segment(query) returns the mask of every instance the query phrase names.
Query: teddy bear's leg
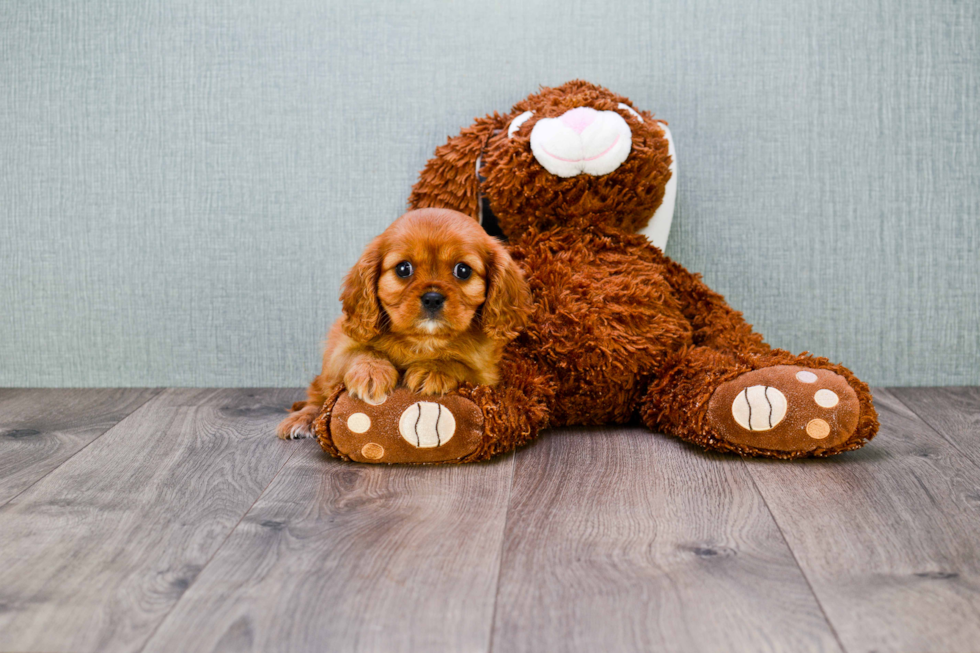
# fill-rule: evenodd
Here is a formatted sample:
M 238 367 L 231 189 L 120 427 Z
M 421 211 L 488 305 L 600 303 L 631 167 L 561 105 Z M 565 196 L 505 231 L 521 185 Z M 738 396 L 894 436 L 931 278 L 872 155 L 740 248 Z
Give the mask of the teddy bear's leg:
M 674 435 L 707 448 L 768 457 L 793 458 L 808 456 L 825 456 L 861 447 L 876 434 L 878 423 L 868 387 L 843 366 L 832 364 L 828 360 L 774 349 L 762 354 L 739 355 L 703 347 L 695 347 L 677 356 L 649 390 L 641 407 L 642 420 L 650 428 Z
M 744 318 L 742 314 L 729 306 L 722 295 L 710 289 L 698 274 L 693 273 L 672 260 L 655 247 L 648 245 L 640 249 L 641 255 L 663 271 L 663 275 L 673 291 L 675 297 L 679 302 L 682 314 L 689 320 L 692 330 L 692 342 L 697 347 L 728 352 L 738 356 L 767 353 L 772 349 Z
M 335 456 L 360 462 L 389 463 L 446 463 L 475 462 L 512 449 L 530 440 L 547 425 L 553 393 L 551 381 L 531 363 L 509 356 L 501 363 L 501 381 L 495 386 L 464 386 L 455 392 L 442 395 L 421 395 L 401 386 L 380 404 L 373 405 L 352 397 L 342 389 L 328 399 L 314 423 L 314 432 L 323 449 Z

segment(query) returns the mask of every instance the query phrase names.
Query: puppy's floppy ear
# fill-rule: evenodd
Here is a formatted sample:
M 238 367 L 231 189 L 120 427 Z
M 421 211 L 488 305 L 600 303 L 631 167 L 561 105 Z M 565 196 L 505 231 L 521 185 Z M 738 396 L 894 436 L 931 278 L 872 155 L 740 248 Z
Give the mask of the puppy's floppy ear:
M 488 287 L 481 317 L 483 330 L 490 337 L 496 340 L 509 341 L 515 338 L 520 330 L 529 323 L 531 312 L 531 301 L 530 292 L 522 272 L 501 243 L 493 238 L 488 238 L 490 249 L 487 278 Z
M 359 260 L 344 279 L 341 297 L 345 319 L 342 327 L 345 335 L 359 342 L 367 342 L 381 333 L 383 313 L 380 307 L 377 292 L 377 286 L 383 254 L 382 249 L 382 236 L 377 236 L 367 247 Z
M 473 125 L 463 129 L 459 135 L 450 137 L 446 143 L 436 149 L 434 158 L 430 159 L 420 174 L 418 182 L 414 185 L 409 200 L 410 209 L 427 208 L 449 208 L 478 219 L 479 205 L 476 163 L 486 142 L 495 131 L 501 129 L 506 117 L 495 114 L 476 119 Z

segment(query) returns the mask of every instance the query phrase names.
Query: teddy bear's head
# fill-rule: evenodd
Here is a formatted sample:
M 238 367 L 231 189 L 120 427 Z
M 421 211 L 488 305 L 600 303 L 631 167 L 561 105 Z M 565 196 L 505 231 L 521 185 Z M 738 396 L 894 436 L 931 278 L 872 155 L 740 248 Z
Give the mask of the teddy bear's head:
M 517 103 L 509 113 L 482 117 L 436 150 L 436 156 L 428 162 L 410 196 L 411 207 L 447 207 L 476 217 L 493 233 L 491 214 L 504 235 L 511 239 L 527 231 L 563 227 L 576 229 L 613 228 L 634 232 L 641 231 L 664 200 L 665 188 L 671 176 L 669 145 L 664 126 L 651 113 L 634 108 L 627 98 L 585 81 L 572 81 L 554 88 L 546 88 Z

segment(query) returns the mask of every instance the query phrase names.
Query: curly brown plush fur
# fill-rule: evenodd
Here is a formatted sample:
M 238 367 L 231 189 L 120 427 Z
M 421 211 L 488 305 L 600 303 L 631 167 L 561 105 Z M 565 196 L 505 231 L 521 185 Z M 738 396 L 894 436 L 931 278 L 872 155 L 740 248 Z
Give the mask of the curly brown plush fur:
M 481 445 L 457 463 L 481 460 L 525 443 L 549 426 L 615 424 L 640 419 L 649 427 L 710 449 L 780 458 L 829 455 L 861 447 L 876 434 L 878 424 L 868 388 L 847 369 L 823 359 L 770 348 L 746 321 L 696 275 L 674 262 L 638 234 L 661 202 L 670 175 L 668 145 L 660 122 L 641 110 L 642 121 L 619 105 L 631 106 L 628 99 L 586 82 L 575 81 L 556 88 L 546 88 L 515 105 L 509 113 L 483 117 L 444 144 L 422 172 L 409 200 L 412 208 L 445 206 L 478 218 L 481 194 L 488 202 L 532 291 L 534 307 L 529 327 L 506 349 L 499 386 L 462 387 L 458 394 L 476 403 L 484 417 Z M 538 164 L 529 139 L 537 121 L 559 117 L 578 106 L 617 112 L 630 123 L 633 148 L 622 164 L 609 174 L 557 177 Z M 735 405 L 710 402 L 720 388 L 749 405 L 750 379 L 768 405 L 770 423 L 779 408 L 772 400 L 778 393 L 792 403 L 782 424 L 762 426 L 749 415 L 747 429 L 736 426 Z M 321 443 L 332 453 L 328 404 L 316 428 Z M 813 391 L 830 386 L 837 388 L 833 407 L 824 407 Z M 507 133 L 512 119 L 530 110 L 535 113 L 511 135 Z

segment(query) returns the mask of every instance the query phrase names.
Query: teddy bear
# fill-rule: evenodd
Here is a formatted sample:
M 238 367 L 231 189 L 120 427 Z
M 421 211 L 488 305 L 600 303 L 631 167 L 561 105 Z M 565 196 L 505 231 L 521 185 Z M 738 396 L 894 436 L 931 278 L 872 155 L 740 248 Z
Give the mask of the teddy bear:
M 506 347 L 500 365 L 500 382 L 493 387 L 465 385 L 444 396 L 422 396 L 400 387 L 378 406 L 352 398 L 341 388 L 328 398 L 314 424 L 314 433 L 324 450 L 343 459 L 377 463 L 459 463 L 481 461 L 529 442 L 546 428 L 575 425 L 596 426 L 639 422 L 654 431 L 681 439 L 708 450 L 785 459 L 827 456 L 859 448 L 876 435 L 878 423 L 869 388 L 845 367 L 819 357 L 771 348 L 743 317 L 696 275 L 663 254 L 641 231 L 671 198 L 671 145 L 665 123 L 605 88 L 578 79 L 528 96 L 506 113 L 484 116 L 437 148 L 411 191 L 410 208 L 441 207 L 463 212 L 503 239 L 525 275 L 533 297 L 529 325 Z

